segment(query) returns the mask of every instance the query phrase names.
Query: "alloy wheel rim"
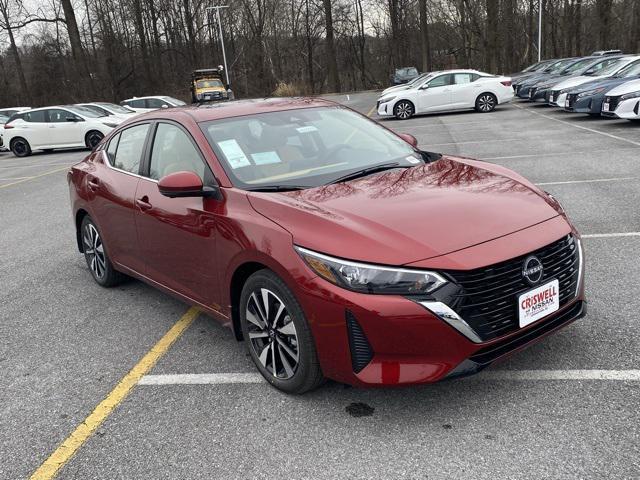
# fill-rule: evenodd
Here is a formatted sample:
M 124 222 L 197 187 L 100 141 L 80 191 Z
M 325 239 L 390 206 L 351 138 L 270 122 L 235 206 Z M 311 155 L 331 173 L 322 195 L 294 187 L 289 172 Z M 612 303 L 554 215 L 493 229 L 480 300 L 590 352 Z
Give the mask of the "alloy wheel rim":
M 102 136 L 96 133 L 94 133 L 89 136 L 89 143 L 90 147 L 94 147 L 101 141 L 102 137 Z
M 93 224 L 87 224 L 83 237 L 84 247 L 84 252 L 87 257 L 90 269 L 97 278 L 103 278 L 106 271 L 106 259 L 102 242 L 99 233 Z
M 296 328 L 285 304 L 274 292 L 264 287 L 251 293 L 246 308 L 247 327 L 250 344 L 260 363 L 273 377 L 286 380 L 294 376 L 299 364 L 299 345 Z
M 489 111 L 493 108 L 494 104 L 494 102 L 493 97 L 489 96 L 490 95 L 486 95 L 481 97 L 479 101 L 481 111 Z
M 26 152 L 26 145 L 21 141 L 16 141 L 14 144 L 14 151 L 19 154 L 22 154 Z
M 397 108 L 398 110 L 398 115 L 401 119 L 405 119 L 410 117 L 411 113 L 411 106 L 407 103 L 404 102 L 399 104 Z

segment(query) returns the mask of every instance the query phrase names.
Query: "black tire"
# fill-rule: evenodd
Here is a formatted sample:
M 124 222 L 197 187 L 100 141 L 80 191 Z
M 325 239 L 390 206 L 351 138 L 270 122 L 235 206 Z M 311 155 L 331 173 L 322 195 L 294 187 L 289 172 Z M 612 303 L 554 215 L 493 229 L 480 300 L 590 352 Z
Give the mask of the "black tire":
M 487 113 L 492 112 L 497 107 L 498 101 L 495 95 L 488 92 L 486 92 L 479 95 L 476 100 L 475 105 L 475 111 L 482 113 Z
M 11 140 L 10 148 L 13 154 L 17 157 L 26 157 L 31 155 L 32 151 L 30 146 L 27 140 L 21 137 L 17 137 Z
M 102 132 L 95 130 L 88 132 L 85 136 L 85 143 L 88 149 L 92 149 L 96 147 L 104 137 L 104 133 L 103 135 Z
M 406 100 L 402 100 L 397 102 L 393 110 L 394 115 L 397 119 L 404 120 L 411 118 L 415 113 L 415 108 L 412 102 Z
M 250 355 L 261 374 L 272 386 L 287 393 L 300 394 L 314 389 L 323 383 L 324 379 L 319 363 L 314 340 L 309 326 L 301 307 L 291 291 L 277 275 L 269 270 L 263 269 L 250 276 L 243 287 L 239 307 L 242 332 Z M 280 316 L 275 315 L 280 311 Z
M 86 215 L 81 222 L 80 232 L 83 251 L 89 269 L 96 283 L 104 287 L 112 287 L 121 283 L 126 277 L 121 273 L 115 270 L 109 258 L 99 230 L 89 215 Z

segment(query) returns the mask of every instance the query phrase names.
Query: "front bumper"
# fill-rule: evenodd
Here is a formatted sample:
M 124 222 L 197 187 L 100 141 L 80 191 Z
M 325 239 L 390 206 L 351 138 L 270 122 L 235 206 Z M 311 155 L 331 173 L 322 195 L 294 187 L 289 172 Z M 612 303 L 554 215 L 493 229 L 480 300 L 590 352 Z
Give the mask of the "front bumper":
M 540 101 L 548 101 L 548 93 L 550 93 L 549 88 L 532 87 L 529 91 L 528 95 L 528 99 L 535 102 Z
M 616 103 L 610 103 L 605 100 L 603 103 L 601 114 L 604 116 L 615 117 L 623 119 L 629 119 L 631 120 L 640 119 L 640 98 L 634 98 L 620 101 L 616 99 Z M 608 103 L 609 109 L 605 110 L 604 107 Z
M 401 296 L 365 295 L 342 289 L 318 277 L 303 283 L 303 292 L 298 292 L 300 302 L 312 328 L 323 373 L 334 380 L 358 386 L 386 386 L 437 382 L 444 379 L 476 372 L 499 360 L 536 342 L 553 332 L 584 316 L 586 309 L 582 268 L 576 295 L 557 311 L 529 325 L 488 341 L 475 342 L 418 302 Z
M 563 110 L 577 113 L 600 114 L 604 96 L 587 96 L 578 98 L 576 94 L 568 94 L 564 102 Z
M 392 116 L 393 114 L 393 109 L 394 103 L 393 101 L 389 101 L 385 103 L 380 103 L 379 100 L 376 104 L 376 111 L 379 116 Z
M 566 93 L 561 93 L 561 92 L 556 90 L 556 91 L 552 90 L 550 93 L 549 100 L 549 104 L 553 106 L 562 107 L 560 108 L 564 107 L 566 101 L 567 95 Z

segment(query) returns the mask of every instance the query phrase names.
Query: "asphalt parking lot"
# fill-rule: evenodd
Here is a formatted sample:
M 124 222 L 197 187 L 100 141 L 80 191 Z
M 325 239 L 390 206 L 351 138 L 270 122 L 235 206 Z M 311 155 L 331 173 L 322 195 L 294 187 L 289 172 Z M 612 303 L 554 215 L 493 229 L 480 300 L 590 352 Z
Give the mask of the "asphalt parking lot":
M 621 120 L 595 119 L 527 103 L 514 103 L 489 114 L 461 113 L 416 117 L 407 121 L 383 120 L 384 126 L 416 136 L 423 149 L 478 158 L 514 169 L 557 196 L 585 238 L 588 315 L 557 334 L 475 377 L 422 387 L 360 390 L 333 383 L 300 397 L 283 395 L 260 380 L 243 345 L 234 341 L 231 331 L 200 314 L 160 359 L 85 442 L 72 435 L 118 383 L 188 310 L 187 305 L 133 280 L 113 290 L 96 286 L 75 246 L 65 174 L 68 166 L 82 158 L 87 152 L 59 152 L 18 159 L 8 152 L 0 153 L 0 270 L 2 313 L 0 333 L 0 479 L 28 478 L 60 445 L 78 442 L 79 450 L 58 472 L 58 478 L 311 478 L 468 479 L 489 478 L 640 478 L 640 324 L 636 313 L 640 308 L 640 125 Z M 375 92 L 331 97 L 368 114 L 377 96 Z

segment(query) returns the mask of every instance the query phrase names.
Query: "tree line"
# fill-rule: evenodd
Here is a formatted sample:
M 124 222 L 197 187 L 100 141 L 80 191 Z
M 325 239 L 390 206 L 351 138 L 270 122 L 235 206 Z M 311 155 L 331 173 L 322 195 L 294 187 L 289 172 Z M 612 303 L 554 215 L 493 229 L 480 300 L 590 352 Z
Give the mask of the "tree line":
M 238 97 L 347 91 L 385 87 L 396 67 L 415 66 L 422 71 L 459 67 L 509 74 L 537 60 L 538 0 L 227 0 L 220 14 L 232 88 Z M 92 100 L 116 101 L 133 96 L 164 93 L 188 100 L 190 72 L 195 68 L 214 67 L 222 63 L 221 44 L 215 12 L 207 7 L 223 4 L 217 0 L 50 0 L 46 3 L 17 0 L 0 0 L 0 105 L 44 105 Z M 583 55 L 599 49 L 619 48 L 629 53 L 640 52 L 640 0 L 542 0 L 543 31 L 542 58 L 553 58 Z

